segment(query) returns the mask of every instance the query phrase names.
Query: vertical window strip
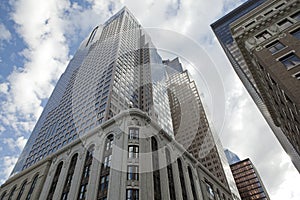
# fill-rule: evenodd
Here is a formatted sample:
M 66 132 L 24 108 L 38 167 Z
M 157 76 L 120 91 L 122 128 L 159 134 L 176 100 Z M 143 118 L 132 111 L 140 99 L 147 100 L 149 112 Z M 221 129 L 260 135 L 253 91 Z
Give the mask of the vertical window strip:
M 177 160 L 179 172 L 180 182 L 182 190 L 182 194 L 183 200 L 188 200 L 187 195 L 185 184 L 183 169 L 181 160 L 178 158 Z
M 101 166 L 99 183 L 97 196 L 97 200 L 100 200 L 107 199 L 108 188 L 109 182 L 110 171 L 112 155 L 112 148 L 114 140 L 114 136 L 112 134 L 106 137 L 105 143 L 103 157 Z
M 92 164 L 94 151 L 94 146 L 91 146 L 87 152 L 84 164 L 84 168 L 82 173 L 81 178 L 78 197 L 77 199 L 79 200 L 82 200 L 86 198 L 86 193 L 89 180 L 90 172 L 90 168 Z
M 169 193 L 170 199 L 175 200 L 176 200 L 175 187 L 173 175 L 172 164 L 170 152 L 167 148 L 166 150 L 166 154 L 167 168 L 167 172 L 169 188 Z
M 61 171 L 63 164 L 63 162 L 60 162 L 58 165 L 55 173 L 54 176 L 52 183 L 50 187 L 49 193 L 47 199 L 48 200 L 52 200 L 53 198 L 53 197 L 57 184 Z M 27 200 L 31 199 L 29 198 L 31 197 L 27 198 L 25 199 Z
M 75 154 L 72 158 L 71 161 L 68 171 L 67 178 L 66 178 L 64 186 L 62 195 L 61 200 L 66 200 L 68 196 L 70 189 L 72 181 L 73 176 L 75 169 L 77 161 L 78 155 L 79 154 Z
M 27 180 L 26 179 L 24 183 L 23 181 L 23 183 L 20 190 L 16 200 L 20 200 L 24 192 L 26 184 L 27 184 Z
M 35 176 L 34 180 L 33 180 L 29 191 L 27 195 L 26 200 L 30 200 L 33 192 L 36 184 L 37 182 L 37 180 L 39 176 L 39 174 Z M 62 163 L 61 161 L 61 165 L 62 167 Z M 60 168 L 61 170 L 61 167 Z
M 193 175 L 190 165 L 188 168 L 188 172 L 191 186 L 192 192 L 194 199 L 194 200 L 198 200 L 197 197 L 195 186 L 194 181 Z
M 154 192 L 154 200 L 160 200 L 162 199 L 161 194 L 160 174 L 159 167 L 158 149 L 158 144 L 156 139 L 152 136 L 151 138 L 152 156 L 153 174 Z

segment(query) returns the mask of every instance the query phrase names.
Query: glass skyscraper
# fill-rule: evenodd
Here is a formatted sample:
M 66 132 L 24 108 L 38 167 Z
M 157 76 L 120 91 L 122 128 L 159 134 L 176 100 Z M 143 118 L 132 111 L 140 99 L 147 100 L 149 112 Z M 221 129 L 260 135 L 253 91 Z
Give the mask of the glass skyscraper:
M 65 71 L 61 76 L 22 153 L 13 171 L 15 173 L 29 167 L 38 161 L 58 150 L 75 139 L 82 136 L 88 131 L 119 113 L 123 110 L 130 108 L 138 108 L 147 113 L 153 119 L 158 122 L 163 129 L 172 136 L 173 132 L 170 110 L 165 81 L 165 70 L 162 66 L 162 60 L 150 39 L 133 16 L 128 9 L 124 8 L 102 25 L 97 26 L 92 32 L 89 37 L 84 40 Z

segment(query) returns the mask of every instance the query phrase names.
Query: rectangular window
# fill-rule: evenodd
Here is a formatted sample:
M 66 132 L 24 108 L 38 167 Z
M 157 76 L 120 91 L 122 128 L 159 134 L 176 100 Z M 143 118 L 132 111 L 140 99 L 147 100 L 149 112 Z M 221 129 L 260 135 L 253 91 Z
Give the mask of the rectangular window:
M 128 147 L 128 158 L 138 158 L 139 148 L 140 147 L 131 145 L 129 146 Z
M 112 166 L 111 165 L 111 161 L 112 155 L 108 155 L 110 156 L 106 156 L 104 159 L 104 163 L 103 163 L 105 168 Z
M 214 195 L 215 197 L 213 189 L 210 183 L 206 181 L 205 183 L 206 183 L 207 194 L 208 194 L 209 199 L 214 199 Z
M 100 179 L 100 191 L 103 191 L 107 189 L 108 187 L 109 179 L 109 175 L 105 176 L 102 176 Z
M 292 18 L 297 21 L 300 21 L 300 11 L 296 12 L 295 14 L 291 15 L 291 19 Z
M 137 128 L 130 128 L 129 131 L 128 139 L 131 140 L 138 140 L 139 136 L 139 129 Z
M 273 42 L 272 43 L 267 45 L 266 48 L 268 48 L 271 53 L 274 54 L 278 52 L 284 48 L 285 47 L 281 42 L 277 41 Z
M 127 171 L 127 180 L 139 180 L 139 170 L 138 166 L 136 166 L 130 165 L 132 166 L 128 166 Z
M 291 53 L 287 55 L 279 59 L 279 60 L 288 70 L 300 64 L 300 58 L 296 55 L 293 53 Z
M 256 36 L 255 37 L 260 41 L 258 42 L 262 42 L 271 37 L 271 34 L 267 31 L 265 31 L 261 33 Z
M 300 80 L 300 71 L 292 75 L 294 77 L 299 80 Z
M 126 192 L 126 200 L 138 200 L 139 198 L 139 190 L 137 189 L 127 189 Z
M 276 24 L 282 29 L 286 29 L 291 26 L 293 25 L 293 23 L 287 19 L 285 19 L 281 21 Z
M 298 29 L 297 29 L 291 32 L 291 36 L 292 35 L 299 40 L 300 40 L 300 28 Z

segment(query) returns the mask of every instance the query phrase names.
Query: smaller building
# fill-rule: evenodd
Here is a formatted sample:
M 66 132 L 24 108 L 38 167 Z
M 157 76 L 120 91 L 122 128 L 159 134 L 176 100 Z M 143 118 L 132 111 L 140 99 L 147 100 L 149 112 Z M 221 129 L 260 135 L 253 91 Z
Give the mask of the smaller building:
M 242 200 L 270 200 L 270 199 L 261 179 L 256 169 L 253 164 L 248 157 L 247 159 L 237 162 L 231 165 L 230 166 L 239 192 Z
M 234 153 L 227 149 L 223 152 L 225 152 L 226 157 L 229 164 L 230 165 L 234 164 L 241 161 L 239 157 Z

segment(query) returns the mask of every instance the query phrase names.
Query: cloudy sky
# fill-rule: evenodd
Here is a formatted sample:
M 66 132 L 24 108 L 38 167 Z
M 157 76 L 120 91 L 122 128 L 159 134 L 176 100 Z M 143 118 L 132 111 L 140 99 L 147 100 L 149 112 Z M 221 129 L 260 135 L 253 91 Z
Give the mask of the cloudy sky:
M 199 90 L 204 101 L 210 120 L 216 129 L 224 146 L 239 155 L 240 159 L 250 158 L 258 169 L 272 200 L 298 200 L 300 196 L 299 184 L 300 176 L 291 163 L 256 107 L 232 69 L 211 30 L 209 25 L 229 11 L 241 4 L 245 0 L 190 0 L 162 0 L 158 1 L 150 0 L 118 0 L 114 1 L 104 0 L 71 0 L 51 0 L 47 1 L 29 0 L 10 0 L 0 2 L 0 146 L 0 180 L 1 184 L 8 177 L 40 114 L 59 77 L 74 54 L 81 41 L 87 36 L 94 26 L 101 24 L 121 8 L 126 5 L 144 27 L 148 29 L 154 43 L 161 51 L 165 58 L 176 55 L 183 56 L 186 60 L 186 66 L 194 76 L 200 86 Z M 195 60 L 178 49 L 193 52 L 192 45 L 201 52 Z M 159 34 L 174 36 L 171 46 L 166 46 Z M 181 42 L 185 39 L 189 42 Z

